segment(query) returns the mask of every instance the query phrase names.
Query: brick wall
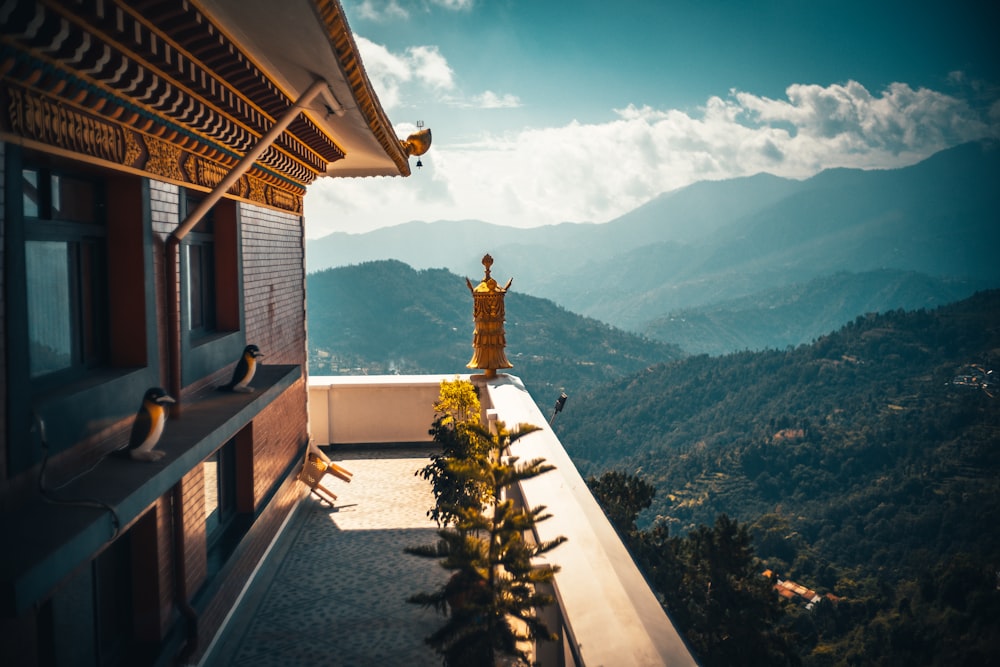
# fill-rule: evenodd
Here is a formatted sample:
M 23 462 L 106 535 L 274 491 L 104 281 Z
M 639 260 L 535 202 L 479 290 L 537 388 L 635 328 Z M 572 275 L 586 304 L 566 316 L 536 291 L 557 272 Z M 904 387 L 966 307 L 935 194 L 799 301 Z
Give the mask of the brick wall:
M 259 346 L 266 355 L 263 363 L 306 365 L 304 238 L 301 218 L 242 203 L 239 212 L 240 219 L 245 340 Z M 254 419 L 252 428 L 253 506 L 260 514 L 227 565 L 225 579 L 211 584 L 218 587 L 199 615 L 200 651 L 204 651 L 221 626 L 282 524 L 306 489 L 293 478 L 281 479 L 307 442 L 306 380 L 302 378 L 287 390 Z M 188 595 L 193 594 L 205 579 L 205 553 L 203 477 L 200 467 L 184 478 L 184 518 L 186 539 Z M 161 201 L 154 205 L 154 230 L 160 238 L 156 261 L 163 263 L 162 242 L 176 224 L 176 202 Z M 276 484 L 281 484 L 262 512 L 261 504 L 274 490 Z M 189 484 L 203 493 L 196 494 L 188 489 Z M 161 192 L 169 199 L 171 193 Z
M 300 364 L 306 368 L 304 235 L 302 221 L 298 216 L 243 204 L 240 210 L 244 272 L 243 277 L 247 341 L 258 345 L 266 353 L 265 363 L 282 364 Z
M 259 510 L 259 504 L 270 492 L 274 491 L 269 503 L 261 512 L 227 565 L 225 579 L 218 583 L 218 588 L 201 611 L 198 620 L 200 641 L 198 651 L 202 653 L 206 650 L 250 580 L 254 571 L 275 538 L 280 527 L 297 502 L 307 493 L 306 488 L 292 476 L 281 481 L 281 476 L 300 452 L 306 441 L 305 379 L 300 379 L 253 420 L 253 467 L 254 507 Z M 204 496 L 185 501 L 185 532 L 191 541 L 192 529 L 187 528 L 189 521 L 201 521 L 204 527 Z M 193 582 L 192 565 L 189 560 L 188 580 Z M 192 504 L 200 503 L 202 510 L 200 516 Z M 275 492 L 275 484 L 280 484 Z
M 159 608 L 160 614 L 159 623 L 160 637 L 165 636 L 172 622 L 172 615 L 175 587 L 175 564 L 172 556 L 174 540 L 173 531 L 172 505 L 169 495 L 158 498 L 154 505 L 156 513 L 156 536 L 158 552 L 158 575 Z
M 176 185 L 149 180 L 149 201 L 153 235 L 153 268 L 155 280 L 157 327 L 160 332 L 160 344 L 159 349 L 161 374 L 168 371 L 168 350 L 166 344 L 169 338 L 167 328 L 167 312 L 168 296 L 165 277 L 165 268 L 166 240 L 179 224 L 180 188 Z M 165 386 L 166 381 L 164 377 L 160 382 Z
M 254 472 L 254 502 L 255 508 L 272 488 L 308 439 L 306 428 L 307 420 L 305 379 L 300 379 L 254 420 L 254 441 L 253 450 Z
M 222 624 L 230 610 L 237 601 L 257 565 L 264 556 L 282 523 L 298 502 L 306 493 L 304 486 L 291 477 L 285 480 L 267 507 L 262 513 L 242 542 L 239 558 L 233 565 L 225 581 L 199 617 L 199 636 L 203 638 L 193 659 L 200 659 L 210 644 L 211 640 L 221 628 Z

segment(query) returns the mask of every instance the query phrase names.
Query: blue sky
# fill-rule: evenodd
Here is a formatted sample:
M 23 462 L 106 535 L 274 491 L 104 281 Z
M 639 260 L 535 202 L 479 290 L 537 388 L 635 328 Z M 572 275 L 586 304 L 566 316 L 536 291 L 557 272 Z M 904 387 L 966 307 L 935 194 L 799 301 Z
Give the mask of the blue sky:
M 306 199 L 307 237 L 316 238 L 334 231 L 359 232 L 415 220 L 474 219 L 520 227 L 567 222 L 607 222 L 662 193 L 697 181 L 737 177 L 765 171 L 790 178 L 806 178 L 827 167 L 890 168 L 911 164 L 952 145 L 983 137 L 1000 137 L 1000 2 L 797 1 L 589 0 L 341 0 L 369 76 L 401 139 L 412 131 L 418 119 L 433 130 L 433 146 L 409 179 L 324 179 L 311 186 Z

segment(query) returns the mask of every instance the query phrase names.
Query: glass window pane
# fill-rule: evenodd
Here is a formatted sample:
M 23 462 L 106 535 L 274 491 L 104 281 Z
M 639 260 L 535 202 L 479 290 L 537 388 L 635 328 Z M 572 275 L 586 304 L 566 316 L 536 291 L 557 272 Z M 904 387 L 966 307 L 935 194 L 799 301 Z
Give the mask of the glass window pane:
M 40 206 L 39 173 L 37 170 L 29 169 L 24 169 L 22 173 L 23 208 L 25 217 L 35 218 L 39 217 Z
M 214 247 L 213 243 L 204 243 L 201 248 L 202 271 L 201 275 L 203 323 L 203 329 L 213 332 L 216 328 L 215 276 Z
M 73 361 L 72 348 L 72 307 L 70 287 L 70 244 L 66 242 L 50 241 L 28 241 L 25 246 L 26 260 L 30 375 L 34 377 L 70 367 Z
M 204 288 L 203 273 L 202 247 L 198 245 L 190 245 L 188 249 L 188 269 L 189 329 L 199 329 L 205 326 L 204 315 L 203 292 Z

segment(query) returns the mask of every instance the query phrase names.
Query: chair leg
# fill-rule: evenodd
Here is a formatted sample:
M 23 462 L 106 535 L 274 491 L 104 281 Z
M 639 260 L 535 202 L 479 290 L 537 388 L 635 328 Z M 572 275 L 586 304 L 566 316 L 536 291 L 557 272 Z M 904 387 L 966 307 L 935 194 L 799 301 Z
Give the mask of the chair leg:
M 322 500 L 326 500 L 332 507 L 337 499 L 336 495 L 324 487 L 320 483 L 311 489 Z
M 346 482 L 350 483 L 352 480 L 353 473 L 333 463 L 327 465 L 326 473 L 331 474 Z

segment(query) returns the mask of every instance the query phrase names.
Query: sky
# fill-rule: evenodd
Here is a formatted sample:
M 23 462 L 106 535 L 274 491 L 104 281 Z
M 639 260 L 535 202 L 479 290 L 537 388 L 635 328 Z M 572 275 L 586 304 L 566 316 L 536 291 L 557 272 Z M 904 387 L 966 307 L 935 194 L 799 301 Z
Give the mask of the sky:
M 412 221 L 477 220 L 515 227 L 613 220 L 661 194 L 699 181 L 726 179 L 764 172 L 804 180 L 826 168 L 901 168 L 959 143 L 1000 135 L 1000 5 L 996 0 L 876 0 L 456 0 L 341 0 L 371 84 L 401 140 L 422 124 L 432 130 L 433 144 L 407 178 L 319 179 L 310 186 L 305 199 L 306 237 L 315 239 L 334 232 L 360 233 Z

